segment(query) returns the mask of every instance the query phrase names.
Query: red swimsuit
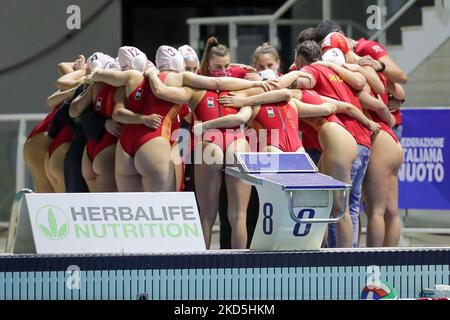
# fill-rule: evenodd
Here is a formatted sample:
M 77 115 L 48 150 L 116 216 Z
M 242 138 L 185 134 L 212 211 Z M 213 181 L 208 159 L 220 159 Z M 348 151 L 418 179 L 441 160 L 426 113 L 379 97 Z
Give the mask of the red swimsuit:
M 53 156 L 52 155 L 58 147 L 65 143 L 71 142 L 73 138 L 74 133 L 72 128 L 70 125 L 66 124 L 58 133 L 51 143 L 50 144 L 48 150 L 49 157 Z
M 104 84 L 98 93 L 95 99 L 95 102 L 92 106 L 94 111 L 110 119 L 111 119 L 114 110 L 115 102 L 114 98 L 116 87 Z M 117 143 L 118 138 L 114 135 L 105 130 L 105 131 L 99 141 L 96 141 L 89 139 L 86 145 L 87 154 L 92 162 L 99 152 Z
M 162 124 L 156 129 L 152 129 L 143 124 L 127 124 L 123 127 L 120 139 L 121 146 L 129 155 L 134 156 L 138 149 L 147 142 L 157 137 L 165 137 L 170 143 L 171 137 L 171 132 L 172 122 L 179 112 L 181 106 L 159 99 L 152 93 L 148 79 L 144 79 L 138 87 L 133 92 L 128 99 L 127 107 L 132 111 L 143 115 L 160 114 L 163 118 Z M 167 74 L 160 74 L 159 76 L 162 82 Z
M 226 107 L 218 103 L 218 97 L 229 94 L 226 92 L 222 92 L 219 94 L 214 91 L 207 90 L 201 101 L 194 110 L 194 121 L 203 121 L 203 122 L 216 119 L 224 116 L 238 113 L 238 109 L 234 108 Z M 244 138 L 244 134 L 240 128 L 240 126 L 234 128 L 226 129 L 219 128 L 206 131 L 203 135 L 203 141 L 207 141 L 215 144 L 225 151 L 229 144 L 241 138 Z
M 334 71 L 323 65 L 310 65 L 302 68 L 301 70 L 312 75 L 316 79 L 316 83 L 314 90 L 321 95 L 352 104 L 362 111 L 362 108 L 358 99 L 354 92 Z M 369 129 L 367 128 L 357 120 L 345 114 L 339 113 L 337 116 L 342 122 L 347 130 L 353 135 L 357 143 L 365 146 L 370 149 L 371 147 L 371 138 Z
M 295 152 L 302 147 L 298 129 L 299 125 L 297 112 L 294 109 L 289 103 L 284 102 L 277 104 L 265 104 L 261 105 L 258 114 L 250 124 L 253 129 L 257 130 L 258 134 L 258 139 L 260 147 L 264 147 L 264 138 L 263 134 L 266 133 L 267 137 L 266 146 L 272 146 L 277 148 L 284 152 Z
M 50 158 L 55 150 L 60 146 L 65 143 L 71 142 L 73 138 L 74 133 L 72 127 L 66 123 L 62 128 L 57 134 L 55 138 L 51 142 L 48 148 L 48 154 Z M 28 138 L 30 139 L 39 133 L 44 132 L 48 130 L 53 119 L 56 113 L 62 104 L 54 108 L 52 112 L 50 112 L 44 120 L 36 126 L 30 134 Z
M 310 149 L 314 149 L 322 151 L 322 149 L 319 142 L 318 135 L 323 125 L 328 122 L 334 122 L 340 125 L 345 128 L 343 124 L 335 114 L 325 117 L 318 117 L 300 118 L 299 126 L 303 136 L 302 136 L 304 147 Z M 319 105 L 323 103 L 323 101 L 319 95 L 315 91 L 309 90 L 302 90 L 302 97 L 301 101 L 308 104 Z
M 46 117 L 42 120 L 34 127 L 30 133 L 27 138 L 28 140 L 41 133 L 47 132 L 51 122 L 53 119 L 59 106 L 56 106 L 52 111 L 48 113 Z
M 190 111 L 189 106 L 186 104 L 182 104 L 181 108 L 176 116 L 172 122 L 171 130 L 172 134 L 171 139 L 171 143 L 172 145 L 178 141 L 180 135 L 179 131 L 184 118 L 188 115 L 189 115 Z M 193 141 L 193 139 L 190 140 Z

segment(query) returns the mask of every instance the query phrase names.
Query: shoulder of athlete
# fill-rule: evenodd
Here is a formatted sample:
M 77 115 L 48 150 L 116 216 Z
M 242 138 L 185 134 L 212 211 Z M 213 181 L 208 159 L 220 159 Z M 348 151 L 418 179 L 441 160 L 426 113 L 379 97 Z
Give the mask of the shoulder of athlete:
M 164 84 L 168 86 L 178 87 L 182 87 L 183 85 L 183 73 L 167 72 L 164 79 Z

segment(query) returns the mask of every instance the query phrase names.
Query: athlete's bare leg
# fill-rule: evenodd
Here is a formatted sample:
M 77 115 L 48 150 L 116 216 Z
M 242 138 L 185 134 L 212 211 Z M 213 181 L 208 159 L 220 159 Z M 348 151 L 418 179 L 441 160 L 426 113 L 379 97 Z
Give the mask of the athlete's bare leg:
M 328 246 L 328 224 L 325 229 L 324 237 L 322 241 L 321 248 L 327 248 Z M 321 165 L 321 158 L 319 158 L 319 160 L 317 164 L 317 166 L 319 169 L 320 171 Z
M 401 229 L 400 218 L 398 212 L 398 176 L 391 176 L 391 180 L 389 186 L 388 199 L 387 204 L 387 208 L 385 216 L 385 238 L 382 246 L 389 247 L 396 247 L 399 245 L 401 233 Z
M 174 143 L 172 147 L 171 156 L 171 160 L 174 166 L 176 183 L 176 191 L 181 191 L 182 182 L 183 176 L 183 166 L 182 157 L 181 159 L 178 143 Z
M 35 192 L 42 193 L 51 193 L 55 192 L 55 191 L 45 172 L 45 160 L 47 153 L 48 148 L 52 140 L 52 139 L 48 137 L 47 133 L 43 132 L 36 135 L 30 139 L 28 139 L 24 145 L 23 154 L 25 163 L 30 172 L 32 176 Z
M 366 214 L 368 218 L 367 233 L 367 247 L 382 247 L 385 241 L 385 216 L 388 204 L 388 200 L 389 188 L 392 176 L 396 176 L 402 160 L 402 152 L 401 148 L 392 138 L 388 133 L 381 130 L 373 140 L 372 145 L 372 152 L 368 167 L 364 181 L 364 190 Z
M 326 123 L 321 129 L 319 133 L 319 141 L 323 150 L 320 160 L 319 167 L 320 172 L 329 175 L 338 180 L 348 183 L 351 181 L 351 171 L 352 163 L 357 155 L 357 147 L 354 138 L 342 127 L 335 123 Z M 338 223 L 336 228 L 337 232 L 337 243 L 338 247 L 352 247 L 352 236 L 353 232 L 352 224 L 349 212 L 349 194 L 347 191 L 346 202 L 346 210 L 344 218 Z M 336 217 L 340 212 L 342 207 L 340 193 L 334 191 L 333 198 L 333 204 L 331 216 Z
M 207 248 L 210 248 L 212 228 L 216 219 L 219 208 L 220 191 L 222 183 L 224 155 L 222 150 L 215 144 L 203 141 L 201 147 L 203 152 L 215 158 L 217 163 L 205 163 L 203 160 L 201 164 L 195 164 L 194 174 L 195 176 L 195 187 L 197 200 L 199 207 L 200 215 L 205 242 Z
M 149 192 L 164 192 L 175 191 L 176 185 L 174 167 L 171 158 L 171 147 L 169 141 L 163 137 L 157 137 L 148 141 L 139 148 L 135 154 L 134 161 L 137 172 L 141 175 L 144 191 Z
M 97 177 L 93 169 L 92 162 L 88 155 L 87 150 L 85 147 L 82 158 L 82 175 L 87 185 L 90 192 L 96 192 L 96 179 Z
M 116 145 L 111 145 L 98 153 L 94 159 L 92 167 L 95 174 L 96 175 L 95 192 L 117 192 L 117 187 L 114 174 L 115 170 L 115 161 Z
M 70 146 L 70 143 L 67 142 L 62 144 L 54 151 L 50 157 L 47 156 L 45 161 L 46 165 L 46 169 L 47 175 L 54 188 L 55 192 L 62 193 L 66 192 L 64 174 L 64 163 L 65 157 Z
M 119 140 L 116 147 L 115 174 L 115 178 L 117 183 L 118 191 L 121 192 L 142 192 L 143 190 L 142 182 L 141 177 L 137 171 L 134 164 L 134 158 L 124 151 Z
M 55 190 L 55 188 L 54 186 L 57 184 L 57 180 L 50 171 L 50 167 L 49 162 L 50 161 L 48 152 L 47 152 L 45 157 L 44 162 L 45 173 L 47 177 L 52 186 L 53 190 Z M 55 192 L 57 191 L 53 191 Z
M 228 198 L 228 208 L 227 215 L 232 229 L 231 238 L 231 245 L 233 249 L 245 249 L 247 244 L 247 229 L 246 225 L 248 204 L 251 192 L 251 186 L 238 179 L 225 174 L 225 181 Z M 247 141 L 244 139 L 239 139 L 229 144 L 226 151 L 226 158 L 227 164 L 234 164 L 234 153 L 239 152 L 249 152 L 250 148 Z

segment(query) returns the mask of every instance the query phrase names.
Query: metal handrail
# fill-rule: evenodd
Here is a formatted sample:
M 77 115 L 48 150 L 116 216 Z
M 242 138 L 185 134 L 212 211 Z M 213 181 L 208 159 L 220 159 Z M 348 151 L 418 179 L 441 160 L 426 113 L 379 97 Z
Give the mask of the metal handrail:
M 190 18 L 186 22 L 189 26 L 190 45 L 196 50 L 198 50 L 198 43 L 200 35 L 200 25 L 227 25 L 229 30 L 229 42 L 230 54 L 233 59 L 236 56 L 237 44 L 237 25 L 267 25 L 269 28 L 269 42 L 275 47 L 279 47 L 278 42 L 278 34 L 277 27 L 280 25 L 289 25 L 318 24 L 323 20 L 280 19 L 282 15 L 286 13 L 298 0 L 287 0 L 283 5 L 276 10 L 273 14 L 269 15 L 233 16 Z M 338 22 L 347 27 L 346 33 L 351 37 L 353 28 L 358 30 L 369 38 L 370 33 L 362 26 L 352 21 L 346 20 L 338 20 Z M 323 0 L 324 5 L 330 0 Z
M 13 253 L 15 241 L 17 230 L 18 220 L 20 216 L 20 205 L 23 198 L 26 194 L 34 193 L 32 189 L 24 188 L 17 193 L 14 199 L 11 209 L 11 213 L 7 240 L 5 248 L 5 253 Z
M 41 113 L 25 113 L 21 114 L 0 114 L 0 122 L 9 122 L 25 120 L 26 121 L 39 121 L 43 119 L 47 114 Z
M 299 218 L 294 211 L 293 198 L 293 193 L 291 190 L 288 194 L 289 199 L 288 204 L 290 216 L 296 223 L 300 223 L 319 224 L 317 223 L 326 224 L 330 223 L 334 224 L 338 223 L 345 215 L 346 209 L 347 208 L 346 201 L 346 191 L 348 190 L 341 190 L 341 208 L 340 212 L 338 216 L 334 218 L 318 219 L 320 218 Z
M 232 23 L 239 25 L 267 25 L 271 23 L 271 15 L 259 15 L 257 16 L 227 16 L 217 17 L 195 18 L 191 18 L 187 20 L 187 24 L 192 25 L 226 25 Z M 317 19 L 277 19 L 273 23 L 280 25 L 306 25 L 310 24 L 312 25 L 320 23 L 323 20 Z M 349 20 L 342 20 L 338 19 L 334 20 L 344 26 L 350 25 L 361 32 L 365 34 L 369 35 L 369 32 L 361 25 L 353 21 Z
M 370 40 L 374 40 L 379 38 L 381 34 L 382 34 L 389 28 L 418 0 L 410 0 L 402 6 L 382 27 L 374 34 L 368 39 Z
M 275 20 L 279 19 L 282 15 L 288 11 L 297 1 L 298 0 L 288 0 L 272 15 L 272 19 Z

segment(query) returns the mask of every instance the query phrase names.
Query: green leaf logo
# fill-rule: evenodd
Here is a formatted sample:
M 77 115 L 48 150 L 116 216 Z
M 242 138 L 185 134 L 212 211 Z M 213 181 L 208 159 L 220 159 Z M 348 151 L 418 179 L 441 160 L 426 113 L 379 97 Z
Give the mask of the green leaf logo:
M 68 233 L 69 229 L 69 225 L 67 217 L 61 209 L 54 206 L 45 206 L 40 208 L 36 217 L 37 221 L 37 226 L 40 231 L 42 235 L 51 240 L 60 240 L 66 237 Z

